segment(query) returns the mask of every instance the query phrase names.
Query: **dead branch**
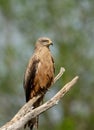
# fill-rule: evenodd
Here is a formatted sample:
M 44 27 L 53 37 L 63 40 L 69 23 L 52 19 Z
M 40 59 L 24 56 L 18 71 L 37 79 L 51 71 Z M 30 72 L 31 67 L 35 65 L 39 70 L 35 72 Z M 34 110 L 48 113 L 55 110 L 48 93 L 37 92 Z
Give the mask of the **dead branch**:
M 19 111 L 14 117 L 13 119 L 0 128 L 0 130 L 19 130 L 31 119 L 37 116 L 38 115 L 39 115 L 48 109 L 52 107 L 57 104 L 58 104 L 59 101 L 70 89 L 77 81 L 78 80 L 78 76 L 76 76 L 76 77 L 64 86 L 57 94 L 48 101 L 42 105 L 34 109 L 32 109 L 32 105 L 39 99 L 40 95 L 39 95 L 36 97 L 35 97 L 32 99 L 22 107 Z M 65 70 L 66 69 L 62 68 L 61 69 L 58 75 L 55 77 L 54 82 L 54 83 L 61 77 Z
M 55 83 L 63 74 L 65 72 L 65 68 L 63 66 L 62 68 L 61 66 L 60 71 L 54 79 L 54 85 Z

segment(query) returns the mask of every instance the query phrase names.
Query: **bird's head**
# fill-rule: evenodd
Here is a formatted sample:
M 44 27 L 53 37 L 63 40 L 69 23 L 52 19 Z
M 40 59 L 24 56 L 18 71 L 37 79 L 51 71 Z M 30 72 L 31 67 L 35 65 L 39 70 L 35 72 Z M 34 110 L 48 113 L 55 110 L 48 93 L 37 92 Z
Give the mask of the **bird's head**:
M 48 46 L 53 45 L 52 41 L 50 41 L 52 40 L 46 37 L 42 37 L 38 39 L 37 44 L 39 44 L 43 46 L 50 47 Z

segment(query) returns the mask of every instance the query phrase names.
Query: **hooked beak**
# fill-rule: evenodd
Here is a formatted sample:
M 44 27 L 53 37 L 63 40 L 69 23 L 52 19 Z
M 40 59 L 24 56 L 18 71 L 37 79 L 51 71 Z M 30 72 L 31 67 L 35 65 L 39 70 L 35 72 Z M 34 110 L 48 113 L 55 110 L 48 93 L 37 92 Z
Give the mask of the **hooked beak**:
M 53 45 L 53 42 L 51 42 L 50 45 Z

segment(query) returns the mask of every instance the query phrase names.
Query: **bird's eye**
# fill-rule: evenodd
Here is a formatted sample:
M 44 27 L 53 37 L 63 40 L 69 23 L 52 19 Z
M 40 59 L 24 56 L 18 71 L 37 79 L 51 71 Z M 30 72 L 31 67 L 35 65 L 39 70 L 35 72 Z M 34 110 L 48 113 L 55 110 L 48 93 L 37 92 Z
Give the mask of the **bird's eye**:
M 42 42 L 49 42 L 49 40 L 42 40 Z

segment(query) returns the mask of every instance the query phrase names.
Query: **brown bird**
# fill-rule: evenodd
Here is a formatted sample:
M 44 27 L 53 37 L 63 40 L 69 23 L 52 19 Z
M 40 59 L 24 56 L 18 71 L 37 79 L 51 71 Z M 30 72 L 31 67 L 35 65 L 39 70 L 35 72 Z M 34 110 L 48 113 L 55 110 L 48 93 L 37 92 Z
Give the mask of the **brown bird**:
M 31 57 L 26 70 L 24 77 L 24 86 L 26 97 L 26 102 L 27 102 L 35 96 L 39 95 L 40 94 L 41 96 L 39 100 L 34 103 L 33 108 L 33 109 L 37 107 L 42 103 L 43 99 L 44 96 L 48 89 L 52 84 L 53 82 L 55 69 L 54 68 L 54 61 L 50 51 L 49 46 L 53 44 L 51 40 L 50 39 L 46 37 L 42 37 L 41 39 L 40 37 L 36 43 L 34 53 L 32 57 Z M 30 130 L 34 129 L 33 128 L 33 126 L 37 128 L 38 128 L 38 116 L 32 119 L 27 123 L 29 128 L 30 128 Z

